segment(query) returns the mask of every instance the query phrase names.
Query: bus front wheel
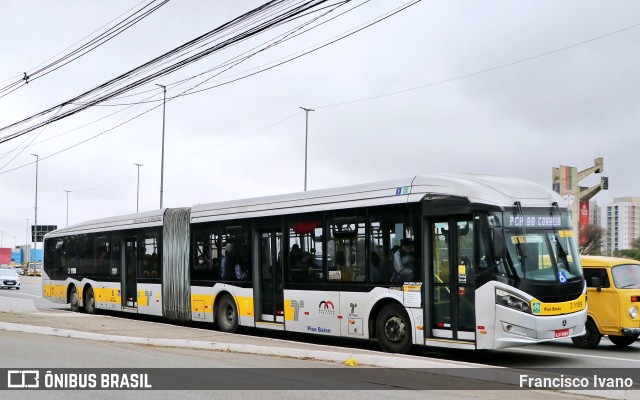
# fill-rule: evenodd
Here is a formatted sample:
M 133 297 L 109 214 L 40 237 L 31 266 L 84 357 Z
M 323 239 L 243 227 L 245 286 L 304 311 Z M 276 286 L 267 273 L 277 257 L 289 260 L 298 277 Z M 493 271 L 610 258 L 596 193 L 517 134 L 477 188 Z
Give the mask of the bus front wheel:
M 572 341 L 574 345 L 580 348 L 589 349 L 596 347 L 599 343 L 601 339 L 601 336 L 595 323 L 590 319 L 588 319 L 585 324 L 585 328 L 586 330 L 584 335 L 577 337 L 573 337 Z
M 71 310 L 71 311 L 75 312 L 79 312 L 80 310 L 79 300 L 76 286 L 72 285 L 70 289 L 69 298 L 69 302 Z
M 237 331 L 239 325 L 237 308 L 235 302 L 232 297 L 228 295 L 224 295 L 220 300 L 219 304 L 218 304 L 216 316 L 217 322 L 219 328 L 222 332 L 233 333 Z
M 382 349 L 388 352 L 395 353 L 407 353 L 412 346 L 411 324 L 408 316 L 403 307 L 396 303 L 385 305 L 378 315 L 376 322 L 376 336 Z
M 638 339 L 638 335 L 628 336 L 613 336 L 609 335 L 609 340 L 615 345 L 620 347 L 624 347 L 628 346 L 632 344 Z

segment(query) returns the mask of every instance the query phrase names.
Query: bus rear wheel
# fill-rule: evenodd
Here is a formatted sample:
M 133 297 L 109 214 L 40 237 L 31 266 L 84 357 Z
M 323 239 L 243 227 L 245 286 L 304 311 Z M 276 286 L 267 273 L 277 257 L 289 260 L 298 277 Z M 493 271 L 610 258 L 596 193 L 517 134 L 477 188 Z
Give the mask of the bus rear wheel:
M 239 325 L 237 308 L 235 302 L 232 297 L 228 295 L 224 295 L 220 300 L 218 305 L 216 309 L 216 317 L 217 323 L 219 328 L 222 332 L 233 333 L 237 331 Z
M 95 299 L 93 289 L 89 286 L 85 292 L 85 299 L 84 304 L 85 312 L 88 314 L 95 314 L 96 312 L 95 303 Z
M 577 337 L 573 337 L 572 341 L 574 345 L 580 348 L 589 349 L 593 348 L 597 346 L 601 340 L 601 336 L 595 323 L 590 319 L 588 319 L 585 324 L 585 328 L 586 330 L 584 335 Z
M 69 302 L 71 310 L 71 311 L 75 312 L 79 312 L 80 308 L 79 299 L 76 286 L 72 285 L 70 289 L 69 296 Z
M 385 305 L 378 315 L 376 321 L 376 336 L 382 349 L 388 352 L 395 353 L 407 353 L 412 346 L 411 324 L 408 316 L 405 310 L 397 303 Z
M 617 346 L 621 347 L 625 347 L 630 345 L 634 343 L 638 338 L 638 335 L 628 336 L 613 336 L 609 335 L 608 337 L 611 342 Z

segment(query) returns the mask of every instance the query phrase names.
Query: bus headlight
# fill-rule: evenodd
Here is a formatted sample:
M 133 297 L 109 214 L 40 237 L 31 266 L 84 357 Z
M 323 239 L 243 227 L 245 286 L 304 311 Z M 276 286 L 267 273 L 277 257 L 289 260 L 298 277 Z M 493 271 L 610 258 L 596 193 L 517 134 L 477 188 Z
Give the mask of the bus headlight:
M 629 310 L 629 314 L 632 319 L 636 319 L 638 316 L 638 307 L 634 306 L 632 306 Z
M 524 313 L 530 313 L 530 309 L 529 302 L 525 299 L 512 293 L 500 289 L 496 289 L 496 304 L 511 308 Z

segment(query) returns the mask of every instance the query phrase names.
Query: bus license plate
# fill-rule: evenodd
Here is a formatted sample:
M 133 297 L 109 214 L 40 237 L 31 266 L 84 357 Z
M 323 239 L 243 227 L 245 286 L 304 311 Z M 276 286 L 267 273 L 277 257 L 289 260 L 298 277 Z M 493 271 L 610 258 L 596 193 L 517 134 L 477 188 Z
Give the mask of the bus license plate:
M 562 329 L 560 330 L 555 330 L 555 338 L 561 338 L 568 337 L 569 335 L 569 329 Z

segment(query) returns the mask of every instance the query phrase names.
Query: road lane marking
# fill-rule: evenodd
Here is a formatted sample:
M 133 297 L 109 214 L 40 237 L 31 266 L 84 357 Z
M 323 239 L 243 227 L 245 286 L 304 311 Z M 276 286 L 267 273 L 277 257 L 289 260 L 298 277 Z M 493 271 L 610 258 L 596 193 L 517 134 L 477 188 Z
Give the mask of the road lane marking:
M 555 351 L 538 350 L 528 349 L 510 349 L 509 351 L 531 352 L 534 353 L 541 353 L 557 355 L 561 355 L 573 357 L 579 356 L 580 357 L 586 357 L 600 359 L 612 360 L 633 362 L 640 363 L 640 360 L 636 359 L 631 359 L 615 357 L 602 356 L 585 354 L 567 353 Z

